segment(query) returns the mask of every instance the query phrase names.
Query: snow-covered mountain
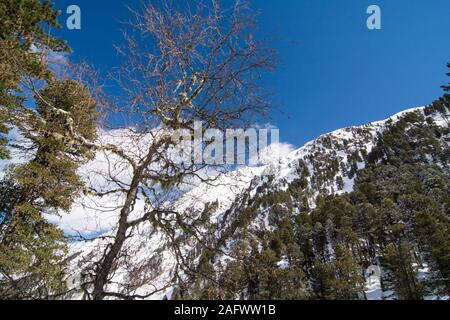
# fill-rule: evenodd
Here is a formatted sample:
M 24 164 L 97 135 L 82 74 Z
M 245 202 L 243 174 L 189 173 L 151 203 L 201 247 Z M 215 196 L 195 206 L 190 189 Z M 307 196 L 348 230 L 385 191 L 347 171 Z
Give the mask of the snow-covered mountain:
M 318 197 L 347 194 L 353 191 L 358 173 L 367 166 L 369 156 L 386 131 L 408 115 L 415 114 L 423 118 L 428 124 L 446 130 L 447 135 L 438 139 L 448 151 L 448 115 L 437 112 L 427 112 L 425 108 L 417 108 L 402 112 L 386 120 L 357 127 L 344 128 L 319 137 L 297 150 L 282 149 L 288 152 L 270 163 L 255 167 L 246 167 L 220 175 L 214 182 L 202 183 L 189 187 L 183 195 L 177 198 L 174 206 L 182 216 L 186 225 L 172 224 L 174 231 L 164 230 L 164 226 L 153 221 L 145 222 L 128 235 L 123 251 L 115 263 L 116 268 L 107 290 L 149 299 L 189 297 L 200 298 L 194 292 L 200 292 L 210 281 L 220 283 L 220 279 L 232 262 L 251 256 L 249 247 L 256 247 L 263 250 L 266 233 L 277 232 L 280 216 L 288 214 L 292 217 L 308 214 L 316 208 Z M 89 275 L 88 266 L 101 256 L 115 232 L 114 228 L 122 199 L 112 193 L 99 197 L 87 194 L 76 202 L 71 213 L 49 218 L 63 228 L 68 234 L 85 236 L 94 239 L 74 242 L 70 245 L 71 273 L 70 284 L 77 292 L 72 298 L 82 298 L 81 285 Z M 112 168 L 117 176 L 125 180 L 131 169 L 119 161 L 111 165 L 114 160 L 107 154 L 98 153 L 94 160 L 82 167 L 80 173 L 90 186 L 103 190 L 108 182 L 101 179 L 101 172 Z M 366 275 L 366 297 L 376 299 L 389 296 L 380 287 L 380 277 Z M 127 137 L 120 137 L 120 131 L 103 133 L 105 139 L 123 140 L 123 144 L 127 145 Z M 133 208 L 137 217 L 145 210 L 145 199 L 139 199 Z M 292 262 L 282 254 L 277 264 L 280 270 L 287 269 Z M 199 280 L 203 275 L 201 270 L 206 263 L 214 279 Z M 245 289 L 233 298 L 247 298 L 250 293 Z M 440 160 L 429 158 L 438 166 L 449 166 Z M 421 276 L 425 278 L 427 269 L 424 263 Z M 140 149 L 136 147 L 127 147 L 130 152 Z

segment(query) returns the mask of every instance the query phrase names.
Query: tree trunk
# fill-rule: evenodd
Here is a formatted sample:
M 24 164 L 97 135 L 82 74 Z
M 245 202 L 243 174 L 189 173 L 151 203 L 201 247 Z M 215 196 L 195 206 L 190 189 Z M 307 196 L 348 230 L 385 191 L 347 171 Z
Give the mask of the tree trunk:
M 126 234 L 128 227 L 128 218 L 131 211 L 131 208 L 136 199 L 141 176 L 143 170 L 142 167 L 134 175 L 133 180 L 127 195 L 125 203 L 121 210 L 120 215 L 118 230 L 113 243 L 109 251 L 99 263 L 96 269 L 95 275 L 93 295 L 93 300 L 102 300 L 105 296 L 104 288 L 108 281 L 108 277 L 111 272 L 114 262 L 123 246 L 126 239 Z

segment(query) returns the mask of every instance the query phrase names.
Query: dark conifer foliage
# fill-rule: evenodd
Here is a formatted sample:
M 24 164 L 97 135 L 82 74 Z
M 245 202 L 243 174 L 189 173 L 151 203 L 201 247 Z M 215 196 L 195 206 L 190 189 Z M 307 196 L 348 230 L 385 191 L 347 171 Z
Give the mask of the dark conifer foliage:
M 13 126 L 27 142 L 26 152 L 30 155 L 30 161 L 9 168 L 0 184 L 0 299 L 25 299 L 57 297 L 65 291 L 64 274 L 66 266 L 66 239 L 62 231 L 42 216 L 69 210 L 73 201 L 84 186 L 76 172 L 79 166 L 92 156 L 91 150 L 84 142 L 92 141 L 96 135 L 97 102 L 91 97 L 89 89 L 76 80 L 60 80 L 52 71 L 47 60 L 48 53 L 69 50 L 64 41 L 54 38 L 48 33 L 49 27 L 58 27 L 57 18 L 58 12 L 53 10 L 53 4 L 48 1 L 30 0 L 5 0 L 0 2 L 0 133 L 4 134 L 0 139 L 0 159 L 9 157 L 6 134 Z
M 245 201 L 235 208 L 236 222 L 224 236 L 238 241 L 233 259 L 220 274 L 213 268 L 214 254 L 209 251 L 207 278 L 202 277 L 202 271 L 194 276 L 205 286 L 198 286 L 196 290 L 185 290 L 194 298 L 299 299 L 365 299 L 366 271 L 369 266 L 378 266 L 381 270 L 381 284 L 385 299 L 421 300 L 428 296 L 447 296 L 450 292 L 449 280 L 450 274 L 450 186 L 448 138 L 449 126 L 437 126 L 433 119 L 440 118 L 448 122 L 448 94 L 423 110 L 409 112 L 393 123 L 378 137 L 378 142 L 369 154 L 363 155 L 367 165 L 361 170 L 354 169 L 349 173 L 357 177 L 353 192 L 343 195 L 318 196 L 316 209 L 311 210 L 303 199 L 308 193 L 308 184 L 302 181 L 307 174 L 302 163 L 298 165 L 300 178 L 290 183 L 287 191 L 271 191 L 270 177 L 260 188 L 248 207 Z M 271 229 L 255 232 L 247 231 L 260 212 L 266 212 Z M 208 296 L 199 294 L 199 288 L 208 288 Z M 358 156 L 356 161 L 364 161 Z

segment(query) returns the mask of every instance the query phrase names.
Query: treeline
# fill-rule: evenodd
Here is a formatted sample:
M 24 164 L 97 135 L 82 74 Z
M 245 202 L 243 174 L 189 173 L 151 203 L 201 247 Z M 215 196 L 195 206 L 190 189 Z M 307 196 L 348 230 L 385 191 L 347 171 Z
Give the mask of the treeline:
M 239 235 L 233 239 L 237 242 L 229 263 L 224 265 L 216 261 L 213 252 L 203 255 L 194 278 L 194 285 L 187 289 L 176 291 L 176 298 L 229 299 L 366 299 L 365 289 L 368 266 L 377 266 L 381 271 L 381 282 L 382 298 L 417 300 L 431 296 L 444 297 L 450 294 L 450 214 L 449 136 L 448 117 L 450 96 L 446 94 L 423 111 L 409 112 L 396 123 L 391 122 L 370 154 L 361 155 L 366 165 L 364 169 L 357 172 L 354 192 L 339 196 L 318 197 L 316 209 L 310 210 L 305 197 L 307 169 L 300 163 L 299 168 L 304 175 L 292 183 L 287 191 L 270 192 L 270 184 L 264 184 L 251 202 L 246 202 L 238 211 L 234 231 L 239 230 Z M 267 214 L 272 230 L 258 231 L 248 227 L 263 210 Z M 436 126 L 435 119 L 443 121 L 445 126 Z

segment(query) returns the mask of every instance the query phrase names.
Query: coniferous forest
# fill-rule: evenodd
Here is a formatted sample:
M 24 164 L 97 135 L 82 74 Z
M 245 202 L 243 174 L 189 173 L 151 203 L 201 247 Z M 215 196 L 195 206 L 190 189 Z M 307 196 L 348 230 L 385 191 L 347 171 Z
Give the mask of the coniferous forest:
M 196 287 L 190 294 L 195 298 L 234 298 L 239 297 L 249 299 L 366 299 L 365 292 L 366 279 L 371 276 L 365 273 L 370 266 L 376 266 L 382 269 L 381 286 L 385 299 L 420 300 L 428 296 L 447 296 L 449 291 L 450 250 L 449 223 L 449 165 L 448 139 L 449 127 L 436 127 L 431 119 L 432 115 L 448 113 L 450 95 L 445 94 L 442 98 L 425 108 L 423 112 L 411 112 L 394 124 L 389 124 L 388 129 L 380 136 L 374 149 L 369 154 L 360 156 L 366 167 L 356 173 L 356 182 L 353 191 L 340 196 L 332 195 L 317 197 L 317 208 L 311 209 L 303 202 L 307 183 L 300 180 L 308 176 L 308 172 L 302 172 L 301 178 L 291 183 L 286 191 L 273 192 L 261 190 L 251 204 L 240 212 L 237 221 L 243 227 L 251 222 L 258 211 L 267 210 L 274 230 L 240 235 L 239 242 L 235 250 L 237 255 L 244 253 L 241 261 L 228 264 L 218 280 L 207 281 L 208 285 Z M 199 268 L 207 274 L 216 272 L 209 265 L 208 251 Z M 426 269 L 427 277 L 419 277 L 420 271 Z M 279 261 L 285 261 L 286 267 L 280 267 Z

